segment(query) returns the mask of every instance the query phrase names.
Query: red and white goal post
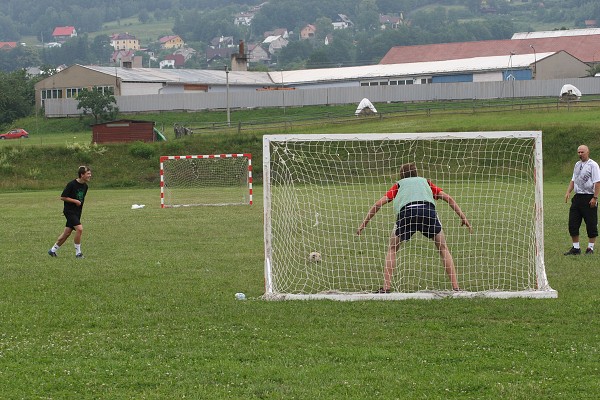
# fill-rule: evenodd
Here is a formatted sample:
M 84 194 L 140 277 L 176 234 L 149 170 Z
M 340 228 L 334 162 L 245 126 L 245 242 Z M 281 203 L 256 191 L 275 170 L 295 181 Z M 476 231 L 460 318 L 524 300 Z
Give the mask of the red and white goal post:
M 250 153 L 229 154 L 165 156 L 160 157 L 161 208 L 196 206 L 252 205 L 252 158 Z

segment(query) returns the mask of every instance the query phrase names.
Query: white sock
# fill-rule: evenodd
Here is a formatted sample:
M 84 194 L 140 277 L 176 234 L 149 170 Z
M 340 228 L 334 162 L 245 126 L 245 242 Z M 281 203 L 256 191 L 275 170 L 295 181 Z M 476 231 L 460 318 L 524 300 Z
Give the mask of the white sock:
M 59 245 L 55 243 L 52 247 L 51 250 L 53 252 L 57 252 L 60 247 Z
M 580 243 L 578 242 L 574 242 L 573 244 L 573 248 L 578 249 L 580 249 Z
M 74 247 L 75 245 L 76 254 L 81 254 L 81 244 L 75 244 Z
M 589 247 L 592 251 L 594 248 L 594 243 L 589 243 L 588 245 L 588 249 Z

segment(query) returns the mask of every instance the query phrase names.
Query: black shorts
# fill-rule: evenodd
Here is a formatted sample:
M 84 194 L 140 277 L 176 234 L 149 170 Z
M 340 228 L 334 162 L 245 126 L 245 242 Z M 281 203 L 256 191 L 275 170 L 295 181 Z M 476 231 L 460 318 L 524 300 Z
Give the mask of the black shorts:
M 66 225 L 64 226 L 74 229 L 76 226 L 81 225 L 80 219 L 82 215 L 75 213 L 64 213 L 64 214 L 66 218 Z
M 397 219 L 395 233 L 400 239 L 400 241 L 408 241 L 414 233 L 418 231 L 431 240 L 436 235 L 441 232 L 442 227 L 433 204 L 428 203 L 409 204 L 401 209 Z

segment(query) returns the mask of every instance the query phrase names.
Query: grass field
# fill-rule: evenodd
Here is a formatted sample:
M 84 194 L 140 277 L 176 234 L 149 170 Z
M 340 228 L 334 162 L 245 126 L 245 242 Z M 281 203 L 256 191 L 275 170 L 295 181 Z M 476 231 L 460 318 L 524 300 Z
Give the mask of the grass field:
M 52 259 L 45 254 L 63 227 L 59 189 L 52 191 L 0 193 L 2 220 L 2 278 L 0 282 L 0 398 L 89 399 L 172 399 L 181 398 L 204 399 L 395 399 L 497 399 L 596 399 L 600 397 L 599 367 L 600 337 L 596 315 L 599 305 L 598 256 L 568 258 L 561 255 L 569 246 L 563 185 L 545 184 L 545 218 L 546 266 L 551 286 L 559 292 L 559 299 L 533 300 L 450 299 L 437 301 L 359 302 L 308 301 L 272 302 L 261 300 L 263 290 L 262 189 L 256 186 L 254 206 L 204 207 L 160 209 L 159 190 L 98 190 L 93 179 L 84 212 L 84 260 L 76 260 L 71 240 Z M 246 292 L 248 301 L 235 301 L 235 292 Z M 133 204 L 146 204 L 145 209 L 131 210 Z

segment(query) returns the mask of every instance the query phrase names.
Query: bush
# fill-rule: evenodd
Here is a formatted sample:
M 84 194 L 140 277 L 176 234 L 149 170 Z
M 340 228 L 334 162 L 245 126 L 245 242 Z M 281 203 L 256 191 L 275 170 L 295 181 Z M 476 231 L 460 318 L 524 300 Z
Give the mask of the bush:
M 156 147 L 151 144 L 139 141 L 132 144 L 129 149 L 129 153 L 133 156 L 145 159 L 150 159 L 156 156 Z

